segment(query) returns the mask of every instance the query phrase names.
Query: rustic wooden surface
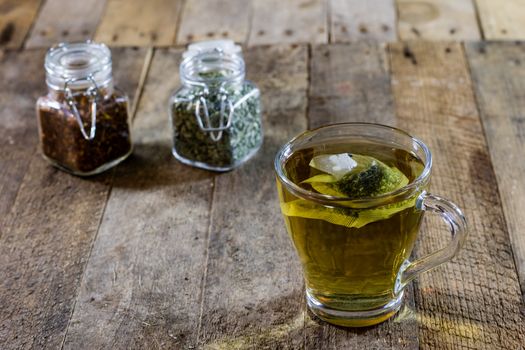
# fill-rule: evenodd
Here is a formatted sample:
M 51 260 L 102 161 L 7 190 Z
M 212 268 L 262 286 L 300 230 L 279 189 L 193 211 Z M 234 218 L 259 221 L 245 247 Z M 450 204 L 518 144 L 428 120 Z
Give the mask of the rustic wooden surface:
M 112 180 L 112 171 L 89 182 L 49 167 L 47 163 L 35 149 L 37 138 L 35 126 L 34 97 L 45 93 L 41 68 L 43 63 L 43 50 L 15 53 L 12 59 L 23 67 L 24 63 L 35 71 L 26 69 L 21 75 L 14 66 L 9 70 L 18 81 L 2 81 L 3 89 L 18 87 L 9 93 L 19 113 L 2 112 L 2 125 L 7 125 L 12 117 L 20 123 L 27 123 L 26 133 L 19 133 L 25 124 L 18 124 L 18 128 L 7 129 L 5 134 L 19 147 L 26 147 L 26 157 L 20 158 L 20 164 L 27 164 L 25 175 L 1 177 L 8 190 L 18 184 L 18 190 L 4 222 L 0 242 L 1 259 L 0 272 L 2 277 L 0 288 L 0 344 L 8 344 L 10 348 L 23 348 L 60 347 L 67 329 L 75 303 L 82 274 L 101 220 Z M 114 50 L 115 74 L 131 94 L 137 87 L 147 50 L 122 49 Z
M 63 41 L 77 41 L 93 39 L 117 46 L 159 46 L 184 45 L 195 41 L 226 38 L 251 45 L 290 43 L 342 43 L 362 41 L 373 42 L 390 42 L 402 40 L 444 40 L 463 41 L 485 39 L 520 40 L 525 39 L 525 2 L 521 0 L 290 0 L 153 0 L 149 1 L 131 0 L 0 0 L 0 47 L 18 48 L 25 44 L 26 47 L 47 47 Z
M 225 39 L 230 39 L 241 43 L 246 41 L 250 29 L 251 9 L 245 0 L 195 0 L 185 2 L 184 9 L 181 15 L 181 22 L 177 37 L 177 44 L 187 44 L 195 41 Z
M 525 148 L 525 117 L 522 112 L 525 107 L 525 69 L 524 64 L 525 46 L 519 43 L 513 44 L 489 43 L 470 43 L 466 48 L 470 63 L 475 90 L 478 100 L 478 104 L 497 179 L 502 203 L 511 242 L 514 248 L 514 257 L 521 283 L 523 296 L 525 293 L 525 237 L 523 233 L 525 229 L 525 218 L 522 214 L 522 210 L 525 206 L 525 188 L 523 184 L 523 173 L 525 166 L 523 159 Z
M 182 5 L 182 0 L 148 0 L 147 2 L 142 0 L 107 0 L 106 8 L 96 32 L 95 40 L 107 43 L 111 45 L 126 46 L 136 45 L 139 46 L 167 46 L 173 43 L 175 39 Z
M 501 1 L 487 0 L 475 0 L 478 9 L 481 25 L 485 38 L 493 40 L 510 40 L 523 39 L 525 34 L 525 23 L 523 19 L 525 15 L 525 2 L 521 0 Z
M 329 4 L 330 8 L 330 24 L 331 42 L 337 43 L 341 42 L 364 41 L 377 41 L 382 42 L 395 41 L 397 37 L 396 8 L 394 0 L 369 0 L 365 1 L 357 0 L 330 0 Z
M 84 0 L 77 2 L 66 0 L 47 0 L 42 7 L 25 46 L 29 48 L 34 47 L 47 47 L 61 42 L 84 41 L 92 38 L 105 7 L 105 0 Z M 57 20 L 57 14 L 60 14 L 60 20 Z
M 248 74 L 266 93 L 262 102 L 265 107 L 263 126 L 266 131 L 263 147 L 256 157 L 238 171 L 216 176 L 213 197 L 207 256 L 207 265 L 204 277 L 202 309 L 199 344 L 211 348 L 296 348 L 301 346 L 303 339 L 304 310 L 303 285 L 300 275 L 300 265 L 294 260 L 293 249 L 279 217 L 273 214 L 279 210 L 272 165 L 274 156 L 280 146 L 290 138 L 306 129 L 305 113 L 307 102 L 307 70 L 308 50 L 306 46 L 291 48 L 287 45 L 269 48 L 263 47 L 250 50 L 244 55 L 248 65 Z M 253 184 L 257 184 L 258 191 L 253 191 Z M 231 286 L 236 286 L 234 292 Z M 283 248 L 287 248 L 283 255 Z
M 328 7 L 326 1 L 320 0 L 290 0 L 286 1 L 276 0 L 253 0 L 252 18 L 251 29 L 249 37 L 249 44 L 254 45 L 284 43 L 310 43 L 308 42 L 320 43 L 327 42 L 328 35 L 327 20 L 327 12 Z
M 515 41 L 525 38 L 521 15 L 525 8 L 523 0 L 434 1 L 385 0 L 363 1 L 315 0 L 294 1 L 224 0 L 86 1 L 81 4 L 60 0 L 0 0 L 0 241 L 0 349 L 44 348 L 185 349 L 525 349 L 525 223 L 521 210 L 525 204 L 524 107 L 525 45 Z M 424 140 L 434 153 L 434 169 L 431 191 L 455 201 L 465 212 L 470 224 L 470 236 L 457 259 L 421 276 L 408 290 L 405 305 L 396 317 L 378 326 L 356 330 L 333 327 L 318 320 L 306 308 L 299 265 L 279 213 L 271 162 L 278 147 L 298 132 L 328 123 L 362 120 L 397 125 Z M 59 41 L 94 38 L 115 46 L 145 46 L 154 48 L 112 47 L 116 84 L 131 95 L 135 150 L 131 158 L 107 173 L 86 180 L 53 169 L 39 154 L 34 102 L 45 90 L 43 63 L 45 48 Z M 183 44 L 197 40 L 231 38 L 245 46 L 248 77 L 261 87 L 264 112 L 265 143 L 257 156 L 239 169 L 225 174 L 215 174 L 181 165 L 173 159 L 166 108 L 169 95 L 179 85 L 178 68 Z M 438 218 L 428 215 L 415 250 L 416 257 L 443 246 L 448 239 L 447 229 Z M 479 39 L 505 40 L 487 43 Z
M 477 21 L 475 8 L 471 0 L 425 0 L 421 1 L 405 0 L 397 0 L 399 19 L 399 35 L 402 40 L 418 39 L 433 40 L 475 40 L 480 38 L 480 34 Z
M 0 47 L 15 48 L 20 48 L 23 44 L 26 37 L 37 14 L 42 1 L 40 0 L 27 0 L 23 1 L 15 0 L 0 0 Z
M 419 334 L 420 346 L 427 348 L 517 349 L 525 345 L 525 329 L 524 316 L 521 312 L 523 305 L 507 229 L 501 206 L 494 170 L 484 136 L 473 93 L 467 64 L 462 47 L 458 44 L 433 44 L 421 42 L 409 44 L 396 44 L 391 46 L 392 83 L 400 127 L 418 136 L 425 141 L 433 152 L 434 158 L 432 191 L 454 201 L 462 208 L 469 219 L 470 236 L 461 253 L 455 260 L 419 277 L 416 287 L 416 307 L 420 325 Z M 428 217 L 419 245 L 426 251 L 436 251 L 448 239 L 442 223 L 436 217 Z
M 32 50 L 21 53 L 1 51 L 0 74 L 3 78 L 0 87 L 0 113 L 1 117 L 0 130 L 0 174 L 2 181 L 0 188 L 0 237 L 6 232 L 5 222 L 7 214 L 10 212 L 17 195 L 20 185 L 27 170 L 31 157 L 35 151 L 38 140 L 35 136 L 37 129 L 34 107 L 36 99 L 45 91 L 44 74 L 42 67 L 43 59 L 45 54 L 45 50 Z

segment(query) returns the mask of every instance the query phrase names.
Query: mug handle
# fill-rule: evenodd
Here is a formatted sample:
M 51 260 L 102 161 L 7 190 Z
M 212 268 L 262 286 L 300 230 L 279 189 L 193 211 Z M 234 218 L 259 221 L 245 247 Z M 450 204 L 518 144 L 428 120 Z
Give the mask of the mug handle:
M 418 198 L 416 202 L 416 209 L 436 213 L 449 225 L 452 239 L 447 246 L 435 252 L 429 254 L 412 262 L 408 262 L 400 275 L 399 286 L 401 290 L 410 282 L 420 274 L 438 266 L 452 259 L 458 252 L 466 239 L 467 233 L 467 222 L 461 210 L 453 203 L 447 200 L 424 191 Z

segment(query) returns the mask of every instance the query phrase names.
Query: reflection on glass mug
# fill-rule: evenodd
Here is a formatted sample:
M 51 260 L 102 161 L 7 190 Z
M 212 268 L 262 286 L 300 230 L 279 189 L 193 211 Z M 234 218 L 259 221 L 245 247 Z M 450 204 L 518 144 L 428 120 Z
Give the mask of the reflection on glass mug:
M 453 203 L 427 192 L 432 164 L 431 153 L 425 144 L 398 129 L 381 125 L 364 123 L 347 123 L 326 126 L 301 134 L 283 146 L 274 160 L 281 209 L 288 230 L 301 261 L 305 277 L 307 302 L 312 312 L 325 321 L 338 325 L 355 327 L 372 325 L 385 321 L 398 311 L 402 303 L 404 288 L 416 276 L 449 260 L 456 255 L 467 235 L 466 221 L 460 209 Z M 452 239 L 445 248 L 414 261 L 408 261 L 426 211 L 437 213 L 450 227 Z

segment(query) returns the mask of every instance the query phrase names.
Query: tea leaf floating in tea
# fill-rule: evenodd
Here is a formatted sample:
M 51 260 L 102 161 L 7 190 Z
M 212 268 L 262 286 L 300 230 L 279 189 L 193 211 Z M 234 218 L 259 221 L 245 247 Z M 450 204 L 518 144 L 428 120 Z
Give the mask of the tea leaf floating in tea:
M 407 185 L 409 180 L 402 172 L 395 167 L 391 167 L 372 157 L 356 154 L 345 153 L 332 155 L 328 154 L 313 157 L 309 165 L 313 168 L 325 172 L 325 174 L 318 174 L 301 182 L 309 185 L 316 191 L 322 194 L 340 197 L 360 198 L 376 196 L 394 191 Z M 371 209 L 359 209 L 328 207 L 309 201 L 300 199 L 281 204 L 283 213 L 288 216 L 295 216 L 313 219 L 318 219 L 342 226 L 359 228 L 375 221 L 386 219 L 403 210 L 414 205 L 415 198 L 412 198 L 401 202 Z

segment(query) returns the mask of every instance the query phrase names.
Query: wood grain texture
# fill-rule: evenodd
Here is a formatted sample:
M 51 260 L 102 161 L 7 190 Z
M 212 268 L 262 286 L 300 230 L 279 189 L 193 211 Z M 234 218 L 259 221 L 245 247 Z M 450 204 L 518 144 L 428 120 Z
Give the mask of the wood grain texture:
M 182 14 L 180 27 L 177 36 L 177 44 L 184 44 L 205 40 L 230 39 L 243 44 L 247 39 L 250 26 L 251 14 L 251 1 L 243 0 L 194 0 L 185 2 Z
M 155 52 L 137 111 L 134 127 L 135 148 L 133 158 L 117 168 L 113 187 L 83 281 L 65 344 L 66 349 L 94 348 L 186 348 L 195 344 L 200 307 L 200 290 L 204 266 L 213 178 L 210 173 L 185 166 L 175 161 L 171 154 L 171 134 L 168 127 L 167 104 L 168 96 L 179 85 L 178 72 L 181 50 L 163 49 Z
M 273 168 L 273 159 L 279 147 L 293 137 L 306 129 L 307 58 L 308 52 L 307 47 L 278 46 L 274 47 L 260 47 L 246 51 L 244 55 L 247 63 L 248 75 L 261 88 L 263 99 L 265 140 L 262 148 L 254 159 L 232 172 L 217 176 L 213 203 L 207 271 L 202 312 L 201 342 L 204 349 L 279 348 L 301 348 L 303 343 L 304 305 L 304 292 L 300 265 L 286 231 L 280 212 Z
M 24 46 L 28 48 L 35 47 L 49 47 L 62 42 L 67 42 L 84 41 L 92 38 L 105 6 L 106 0 L 84 0 L 80 1 L 62 0 L 47 0 L 42 7 L 38 16 L 35 21 L 29 37 Z
M 106 9 L 96 32 L 95 40 L 116 46 L 166 46 L 170 45 L 175 41 L 176 31 L 178 26 L 179 16 L 182 9 L 182 0 L 150 0 L 146 1 L 138 0 L 107 0 Z
M 362 41 L 388 42 L 397 40 L 397 28 L 395 0 L 330 0 L 330 39 L 332 43 Z
M 15 48 L 20 48 L 22 45 L 30 29 L 34 19 L 37 14 L 42 0 L 26 0 L 22 1 L 16 0 L 0 0 L 0 47 Z
M 277 0 L 253 0 L 253 8 L 252 23 L 249 38 L 249 45 L 271 44 L 282 43 L 326 43 L 328 39 L 327 10 L 327 2 L 324 0 L 289 0 L 285 1 Z
M 375 122 L 385 124 L 391 124 L 395 123 L 392 94 L 390 88 L 390 80 L 384 47 L 376 44 L 362 42 L 350 45 L 342 44 L 313 46 L 310 64 L 311 81 L 309 95 L 309 128 L 315 128 L 325 124 L 355 121 Z
M 494 168 L 514 254 L 515 261 L 520 278 L 522 294 L 525 297 L 525 237 L 523 233 L 525 229 L 525 218 L 522 213 L 525 203 L 525 179 L 523 175 L 525 171 L 525 117 L 523 113 L 525 109 L 525 68 L 524 63 L 525 46 L 521 44 L 507 43 L 469 43 L 466 47 L 479 108 L 485 131 Z
M 475 8 L 471 0 L 397 0 L 399 21 L 398 26 L 399 36 L 401 40 L 417 39 L 428 40 L 475 40 L 481 37 L 477 21 Z
M 393 86 L 398 122 L 401 127 L 424 141 L 432 151 L 434 163 L 431 191 L 455 201 L 463 210 L 470 224 L 469 237 L 465 245 L 457 257 L 440 267 L 419 277 L 416 284 L 416 303 L 420 325 L 419 340 L 423 349 L 447 348 L 480 349 L 518 349 L 525 344 L 525 319 L 519 308 L 523 307 L 508 234 L 499 198 L 496 181 L 476 106 L 466 62 L 461 46 L 457 44 L 413 42 L 407 45 L 399 43 L 390 45 Z M 449 239 L 444 224 L 434 215 L 428 215 L 419 242 L 419 253 L 433 251 L 443 246 Z
M 308 114 L 310 129 L 324 124 L 346 122 L 373 122 L 396 126 L 396 122 L 387 60 L 384 45 L 361 42 L 356 44 L 319 45 L 313 47 L 310 68 L 309 110 Z M 320 321 L 309 313 L 309 320 L 305 329 L 306 349 L 359 349 L 363 348 L 378 349 L 418 349 L 416 316 L 413 310 L 414 297 L 412 288 L 408 288 L 402 310 L 392 319 L 377 326 L 363 329 L 345 329 L 332 326 Z
M 0 296 L 0 342 L 3 349 L 28 348 L 59 348 L 62 343 L 75 301 L 81 276 L 98 228 L 110 186 L 111 172 L 88 180 L 69 175 L 52 167 L 31 147 L 30 163 L 17 194 L 16 200 L 4 225 L 6 230 L 0 240 Z M 127 69 L 138 67 L 145 57 L 145 51 L 123 50 L 115 53 L 116 60 L 120 62 L 114 69 L 119 75 L 121 69 L 127 71 L 125 86 L 137 85 L 140 72 L 131 75 Z M 24 89 L 12 91 L 14 101 L 22 101 L 30 96 Z M 42 51 L 28 51 L 37 53 L 39 64 L 34 66 L 41 67 Z M 29 77 L 25 83 L 31 82 L 35 88 L 41 86 Z M 34 119 L 34 98 L 31 102 L 31 115 Z M 27 69 L 22 60 L 17 61 L 21 68 Z M 40 74 L 34 74 L 43 81 Z M 35 132 L 34 141 L 38 140 Z
M 24 175 L 29 165 L 32 155 L 35 151 L 38 140 L 35 112 L 35 100 L 45 92 L 43 65 L 44 51 L 40 50 L 32 50 L 21 52 L 0 52 L 0 104 L 0 164 L 0 238 L 6 230 L 6 217 L 11 210 Z
M 503 1 L 485 0 L 475 0 L 479 14 L 479 16 L 485 39 L 490 40 L 507 40 L 512 39 L 517 40 L 525 38 L 525 0 L 507 0 Z

